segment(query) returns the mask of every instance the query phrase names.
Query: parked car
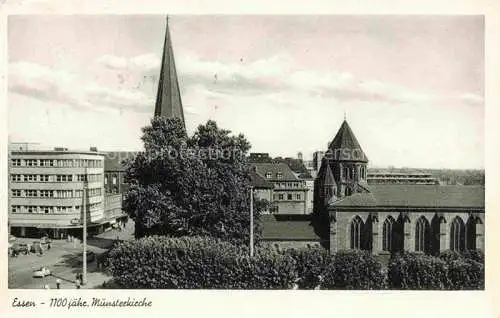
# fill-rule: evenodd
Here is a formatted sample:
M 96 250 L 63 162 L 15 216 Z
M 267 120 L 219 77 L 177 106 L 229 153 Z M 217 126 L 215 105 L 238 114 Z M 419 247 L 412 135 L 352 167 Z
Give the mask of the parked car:
M 87 251 L 87 263 L 91 263 L 91 262 L 95 261 L 96 257 L 96 255 L 95 253 L 91 251 Z M 79 253 L 78 256 L 78 262 L 81 264 L 83 264 L 83 253 Z
M 31 252 L 36 253 L 40 252 L 40 250 L 42 247 L 41 243 L 39 242 L 41 241 L 33 241 L 31 245 Z
M 29 251 L 28 249 L 28 245 L 24 243 L 13 244 L 13 250 L 17 252 L 19 255 L 19 253 L 23 253 L 23 254 L 27 255 Z
M 40 239 L 40 243 L 44 245 L 49 244 L 53 243 L 52 242 L 50 238 L 46 236 L 45 236 Z
M 51 274 L 51 271 L 46 267 L 42 267 L 39 269 L 34 271 L 33 273 L 33 277 L 40 278 L 41 278 L 52 275 Z
M 11 235 L 9 235 L 9 242 L 15 241 L 17 238 L 15 236 Z

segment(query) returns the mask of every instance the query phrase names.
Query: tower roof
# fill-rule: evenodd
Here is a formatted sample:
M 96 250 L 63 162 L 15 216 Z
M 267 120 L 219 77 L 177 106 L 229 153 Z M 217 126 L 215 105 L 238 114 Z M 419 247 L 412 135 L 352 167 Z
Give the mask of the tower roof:
M 329 146 L 330 157 L 332 155 L 334 160 L 368 162 L 368 159 L 361 147 L 355 136 L 346 120 L 345 119 L 333 140 Z
M 325 170 L 324 181 L 324 185 L 334 185 L 335 183 L 335 181 L 330 165 L 326 159 L 324 163 L 326 167 Z
M 169 118 L 175 117 L 180 118 L 185 127 L 185 122 L 179 86 L 175 64 L 168 22 L 168 17 L 167 20 L 161 66 L 154 116 L 163 116 Z

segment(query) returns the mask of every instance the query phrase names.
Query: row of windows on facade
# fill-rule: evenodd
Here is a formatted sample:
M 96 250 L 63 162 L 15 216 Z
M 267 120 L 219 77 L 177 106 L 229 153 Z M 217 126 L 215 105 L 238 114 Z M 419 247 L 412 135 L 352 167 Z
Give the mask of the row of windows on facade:
M 343 167 L 343 174 L 344 178 L 349 179 L 354 179 L 357 174 L 357 171 L 355 167 Z M 366 179 L 367 177 L 367 172 L 365 167 L 364 166 L 360 166 L 359 173 L 359 178 L 362 179 Z
M 466 249 L 476 249 L 476 222 L 471 219 L 465 224 L 460 217 L 455 217 L 450 225 L 449 242 L 449 249 L 456 251 L 463 251 Z M 440 237 L 440 232 L 438 228 L 432 226 L 425 217 L 421 217 L 416 221 L 415 228 L 415 251 L 425 253 L 436 253 L 439 251 Z M 400 220 L 397 221 L 393 218 L 389 216 L 384 222 L 383 226 L 382 241 L 382 250 L 388 252 L 399 252 L 404 250 L 404 235 L 403 226 Z M 371 249 L 371 235 L 364 228 L 365 225 L 360 217 L 356 216 L 352 221 L 350 227 L 350 245 L 351 249 Z
M 84 174 L 72 175 L 68 174 L 60 175 L 36 174 L 11 174 L 11 181 L 16 182 L 71 182 L 75 181 L 82 182 L 94 182 L 102 180 L 102 174 Z
M 81 211 L 81 206 L 42 206 L 26 205 L 22 206 L 18 205 L 13 205 L 11 209 L 11 213 L 38 213 L 42 214 L 65 213 L 72 213 L 76 212 L 77 213 Z M 92 212 L 100 209 L 102 203 L 87 204 L 87 211 Z
M 28 189 L 24 190 L 18 189 L 12 189 L 12 197 L 29 197 L 52 198 L 78 198 L 83 197 L 83 190 L 38 190 Z M 102 195 L 102 188 L 94 188 L 86 190 L 89 197 L 100 196 Z
M 276 179 L 283 179 L 283 173 L 281 172 L 277 172 L 276 175 Z M 272 177 L 273 177 L 271 172 L 266 172 L 265 177 L 268 179 L 272 179 Z
M 272 184 L 274 184 L 275 188 L 299 188 L 301 185 L 304 186 L 304 184 L 299 182 L 276 182 Z
M 99 168 L 103 167 L 103 160 L 81 159 L 28 159 L 11 159 L 11 165 L 18 167 L 80 167 Z
M 302 196 L 299 192 L 294 195 L 290 193 L 286 194 L 287 195 L 280 193 L 276 194 L 277 193 L 273 194 L 273 200 L 285 200 L 285 198 L 286 196 L 286 200 L 302 200 Z
M 346 187 L 345 187 L 343 191 L 343 195 L 346 196 L 350 196 L 352 194 L 352 190 L 350 188 Z M 333 190 L 333 195 L 336 196 L 340 196 L 342 195 L 342 191 L 341 190 L 334 187 Z
M 117 184 L 117 176 L 115 175 L 113 175 L 111 179 L 112 180 L 112 184 L 115 185 Z M 108 184 L 108 175 L 105 175 L 104 179 L 104 183 L 107 184 Z

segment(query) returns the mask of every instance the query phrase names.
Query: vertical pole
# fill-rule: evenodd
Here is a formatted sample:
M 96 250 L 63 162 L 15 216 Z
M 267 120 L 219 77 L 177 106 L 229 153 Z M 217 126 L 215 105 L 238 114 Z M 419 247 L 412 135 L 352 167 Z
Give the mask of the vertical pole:
M 7 168 L 7 175 L 8 179 L 7 183 L 8 189 L 7 198 L 8 204 L 7 202 L 8 214 L 8 228 L 9 240 L 10 238 L 11 229 L 10 222 L 10 216 L 12 212 L 11 201 L 11 184 L 12 180 L 11 171 L 11 154 L 10 137 L 10 133 L 8 136 L 7 153 L 8 151 Z
M 85 169 L 84 182 L 83 194 L 84 198 L 83 215 L 83 266 L 82 285 L 85 285 L 87 281 L 87 206 L 88 208 L 87 199 L 87 189 L 88 185 L 87 180 L 87 169 Z
M 254 231 L 253 204 L 253 187 L 250 187 L 250 256 L 253 257 L 254 255 Z

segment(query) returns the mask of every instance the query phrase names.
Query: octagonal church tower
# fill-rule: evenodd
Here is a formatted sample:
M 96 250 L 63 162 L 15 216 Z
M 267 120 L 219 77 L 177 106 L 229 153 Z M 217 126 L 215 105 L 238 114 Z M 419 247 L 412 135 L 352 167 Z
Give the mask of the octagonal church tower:
M 321 212 L 326 206 L 327 202 L 349 196 L 357 192 L 368 192 L 367 183 L 367 169 L 368 159 L 348 123 L 345 119 L 340 128 L 327 149 L 322 160 L 321 166 L 315 181 L 314 197 L 315 212 Z

